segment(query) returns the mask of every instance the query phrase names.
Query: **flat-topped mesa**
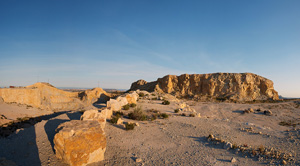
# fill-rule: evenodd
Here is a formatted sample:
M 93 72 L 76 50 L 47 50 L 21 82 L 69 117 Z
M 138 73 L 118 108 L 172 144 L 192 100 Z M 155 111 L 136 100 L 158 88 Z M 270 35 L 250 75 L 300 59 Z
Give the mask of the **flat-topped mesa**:
M 189 96 L 198 98 L 204 100 L 213 98 L 218 99 L 228 99 L 236 101 L 242 101 L 265 100 L 278 100 L 279 98 L 277 91 L 274 90 L 272 81 L 258 75 L 251 73 L 213 73 L 211 74 L 184 74 L 179 76 L 173 75 L 167 75 L 162 78 L 158 78 L 157 81 L 152 82 L 148 83 L 143 80 L 139 80 L 136 82 L 132 83 L 130 90 L 138 90 L 136 89 L 145 90 L 150 92 L 157 91 L 155 92 L 167 93 L 182 97 Z

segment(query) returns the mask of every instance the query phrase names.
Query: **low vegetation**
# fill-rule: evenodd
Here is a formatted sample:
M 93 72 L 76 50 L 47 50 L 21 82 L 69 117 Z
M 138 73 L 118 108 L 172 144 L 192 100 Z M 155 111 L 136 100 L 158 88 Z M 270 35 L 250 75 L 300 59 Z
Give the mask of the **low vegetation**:
M 162 104 L 165 105 L 170 105 L 170 102 L 167 100 L 163 100 Z
M 125 125 L 125 129 L 128 130 L 133 130 L 135 126 L 135 124 L 131 123 L 126 123 Z
M 147 117 L 142 108 L 143 107 L 136 107 L 133 112 L 129 113 L 128 116 L 130 119 L 143 121 L 147 120 Z
M 131 107 L 135 107 L 138 106 L 134 103 L 131 103 L 130 106 Z
M 169 115 L 165 113 L 161 113 L 160 116 L 161 117 L 164 119 L 168 118 L 169 116 Z
M 279 125 L 284 126 L 289 126 L 296 127 L 296 125 L 300 125 L 300 123 L 297 123 L 293 120 L 286 120 L 288 121 L 283 121 L 279 122 Z
M 144 93 L 140 92 L 139 95 L 139 97 L 144 97 L 146 95 Z
M 128 104 L 127 104 L 123 106 L 123 110 L 129 110 L 130 109 L 130 105 Z
M 179 109 L 175 109 L 174 111 L 175 113 L 179 113 Z

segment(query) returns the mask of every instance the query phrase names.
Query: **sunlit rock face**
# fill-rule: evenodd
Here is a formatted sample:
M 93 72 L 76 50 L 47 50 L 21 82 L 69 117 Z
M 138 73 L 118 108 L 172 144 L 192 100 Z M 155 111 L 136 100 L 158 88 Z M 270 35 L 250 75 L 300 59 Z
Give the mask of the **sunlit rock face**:
M 0 96 L 3 101 L 7 103 L 13 103 L 29 105 L 33 107 L 43 109 L 55 111 L 64 110 L 75 110 L 83 108 L 86 106 L 90 105 L 100 99 L 105 100 L 109 100 L 107 93 L 103 89 L 99 88 L 95 88 L 91 90 L 87 90 L 79 93 L 77 92 L 69 92 L 58 89 L 51 85 L 47 83 L 37 83 L 35 84 L 21 88 L 0 88 Z
M 184 74 L 179 76 L 173 75 L 167 75 L 162 78 L 158 78 L 157 81 L 152 82 L 148 83 L 143 80 L 139 80 L 136 82 L 132 83 L 130 90 L 138 90 L 136 89 L 144 90 L 152 92 L 153 91 L 164 93 L 168 93 L 173 94 L 180 97 L 190 96 L 199 98 L 204 100 L 213 98 L 218 99 L 228 99 L 236 101 L 268 100 L 275 100 L 279 99 L 277 91 L 274 90 L 273 83 L 271 80 L 265 78 L 255 74 L 251 73 L 213 73 L 211 74 Z

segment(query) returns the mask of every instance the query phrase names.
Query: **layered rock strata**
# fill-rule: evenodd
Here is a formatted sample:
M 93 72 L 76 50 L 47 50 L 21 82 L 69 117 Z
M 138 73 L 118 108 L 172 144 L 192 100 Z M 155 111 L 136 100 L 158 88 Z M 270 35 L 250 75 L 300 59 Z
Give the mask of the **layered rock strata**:
M 87 90 L 83 92 L 77 93 L 79 92 L 69 92 L 58 89 L 51 85 L 47 83 L 38 83 L 22 88 L 0 88 L 0 96 L 4 102 L 9 103 L 15 103 L 28 105 L 37 108 L 55 111 L 64 110 L 74 110 L 81 109 L 95 102 L 100 99 L 105 100 L 105 101 L 109 100 L 108 94 L 101 88 L 95 88 L 91 90 Z
M 157 81 L 147 83 L 145 80 L 139 80 L 133 83 L 132 84 L 130 90 L 138 90 L 136 89 L 145 90 L 151 92 L 156 91 L 162 93 L 169 93 L 178 96 L 183 97 L 187 96 L 194 97 L 201 99 L 228 99 L 236 101 L 269 100 L 267 99 L 275 100 L 279 99 L 278 93 L 274 89 L 272 81 L 258 75 L 251 73 L 215 73 L 211 74 L 184 74 L 179 76 L 173 75 L 167 75 L 162 78 L 158 78 Z

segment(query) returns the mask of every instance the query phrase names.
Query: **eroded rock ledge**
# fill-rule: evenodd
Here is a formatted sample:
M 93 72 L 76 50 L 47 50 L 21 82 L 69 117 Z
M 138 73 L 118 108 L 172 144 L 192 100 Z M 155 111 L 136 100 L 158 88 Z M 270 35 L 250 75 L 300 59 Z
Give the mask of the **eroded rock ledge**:
M 184 97 L 188 96 L 197 98 L 201 100 L 214 99 L 227 99 L 237 101 L 269 100 L 279 100 L 278 92 L 274 90 L 273 83 L 272 81 L 268 79 L 258 75 L 251 73 L 213 73 L 211 74 L 183 74 L 179 76 L 173 75 L 167 75 L 162 78 L 158 78 L 157 81 L 147 83 L 145 80 L 139 80 L 133 83 L 132 84 L 130 90 L 138 90 L 136 89 L 145 90 L 151 92 L 155 91 L 163 93 L 167 93 L 175 95 L 179 97 Z

